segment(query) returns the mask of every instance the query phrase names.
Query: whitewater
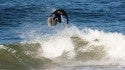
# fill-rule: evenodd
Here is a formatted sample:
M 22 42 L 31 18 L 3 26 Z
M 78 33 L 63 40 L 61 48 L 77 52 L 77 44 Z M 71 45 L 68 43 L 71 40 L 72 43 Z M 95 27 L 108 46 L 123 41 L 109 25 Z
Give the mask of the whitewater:
M 70 67 L 72 70 L 72 67 L 76 67 L 79 70 L 79 67 L 85 66 L 87 66 L 82 68 L 85 69 L 89 67 L 90 65 L 90 70 L 91 70 L 91 67 L 96 67 L 100 69 L 100 67 L 114 67 L 120 67 L 120 68 L 124 67 L 125 56 L 124 52 L 125 48 L 124 49 L 125 43 L 125 35 L 124 35 L 120 33 L 116 33 L 100 31 L 95 29 L 95 30 L 89 28 L 81 29 L 82 30 L 79 29 L 75 26 L 71 26 L 70 28 L 60 31 L 57 29 L 51 31 L 55 31 L 58 33 L 52 34 L 47 34 L 43 36 L 37 36 L 37 37 L 32 34 L 32 36 L 29 32 L 29 37 L 31 41 L 23 41 L 19 43 L 11 44 L 0 45 L 0 49 L 1 51 L 0 53 L 2 57 L 0 58 L 1 66 L 2 68 L 10 66 L 9 68 L 14 67 L 12 66 L 19 65 L 14 68 L 20 68 L 22 67 L 30 69 L 43 68 L 45 67 L 45 69 L 49 67 L 50 70 L 54 68 L 56 68 L 57 69 L 59 65 L 59 70 L 64 68 L 66 67 Z M 23 34 L 23 38 L 24 36 L 25 34 Z M 27 34 L 26 35 L 26 37 L 28 37 Z M 5 60 L 6 62 L 6 63 L 4 62 Z M 60 68 L 61 65 L 62 68 Z

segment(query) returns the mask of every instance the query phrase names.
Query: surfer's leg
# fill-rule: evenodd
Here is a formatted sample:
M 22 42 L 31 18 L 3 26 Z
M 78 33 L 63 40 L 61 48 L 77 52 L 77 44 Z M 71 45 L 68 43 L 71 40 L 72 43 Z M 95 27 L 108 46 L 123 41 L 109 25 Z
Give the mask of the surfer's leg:
M 60 23 L 61 23 L 61 16 L 60 18 L 59 16 L 57 21 Z
M 52 22 L 54 24 L 50 27 L 53 29 L 57 24 L 57 19 L 52 18 Z

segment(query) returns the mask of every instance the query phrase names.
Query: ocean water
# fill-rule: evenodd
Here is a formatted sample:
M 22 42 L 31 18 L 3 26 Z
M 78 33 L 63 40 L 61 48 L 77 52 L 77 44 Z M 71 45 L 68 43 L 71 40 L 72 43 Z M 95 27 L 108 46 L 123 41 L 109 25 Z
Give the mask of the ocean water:
M 114 0 L 116 1 L 110 0 L 57 0 L 0 0 L 0 69 L 3 70 L 38 70 L 124 70 L 125 64 L 125 29 L 125 1 L 123 0 Z M 47 19 L 50 14 L 57 9 L 63 9 L 67 12 L 69 19 L 69 28 L 65 28 L 65 18 L 63 18 L 63 22 L 61 24 L 57 24 L 54 29 L 51 29 L 48 25 Z

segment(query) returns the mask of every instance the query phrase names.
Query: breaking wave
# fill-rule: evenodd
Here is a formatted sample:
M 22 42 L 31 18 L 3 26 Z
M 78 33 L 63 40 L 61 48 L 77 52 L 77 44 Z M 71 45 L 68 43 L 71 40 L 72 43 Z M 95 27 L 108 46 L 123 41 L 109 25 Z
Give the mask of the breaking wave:
M 75 66 L 80 65 L 114 65 L 123 66 L 125 65 L 124 61 L 125 61 L 125 39 L 125 35 L 124 35 L 120 33 L 115 33 L 107 32 L 96 30 L 91 29 L 87 28 L 81 30 L 74 26 L 71 27 L 67 29 L 63 29 L 62 31 L 57 30 L 56 33 L 52 34 L 46 34 L 43 36 L 33 36 L 35 35 L 31 32 L 33 34 L 28 34 L 31 41 L 18 43 L 10 44 L 4 44 L 0 45 L 0 67 L 3 68 L 13 68 L 16 64 L 16 68 L 29 68 L 27 69 L 34 68 L 39 68 L 44 66 L 63 65 L 71 65 Z M 24 34 L 23 37 L 25 36 Z M 28 37 L 27 35 L 26 37 Z

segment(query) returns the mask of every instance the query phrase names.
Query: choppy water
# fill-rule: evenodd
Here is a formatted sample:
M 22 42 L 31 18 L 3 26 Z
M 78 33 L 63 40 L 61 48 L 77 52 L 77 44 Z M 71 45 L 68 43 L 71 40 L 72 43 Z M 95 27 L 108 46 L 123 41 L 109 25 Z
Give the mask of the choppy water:
M 21 1 L 15 0 L 0 0 L 0 55 L 0 69 L 31 69 L 54 70 L 98 70 L 124 70 L 125 52 L 124 53 L 125 47 L 124 49 L 125 43 L 125 1 L 123 0 L 103 0 L 99 1 L 95 0 L 60 0 L 26 0 L 19 0 Z M 65 10 L 68 14 L 70 27 L 67 29 L 65 29 L 65 23 L 59 24 L 53 29 L 50 28 L 47 23 L 47 17 L 55 10 L 59 8 L 61 8 Z

